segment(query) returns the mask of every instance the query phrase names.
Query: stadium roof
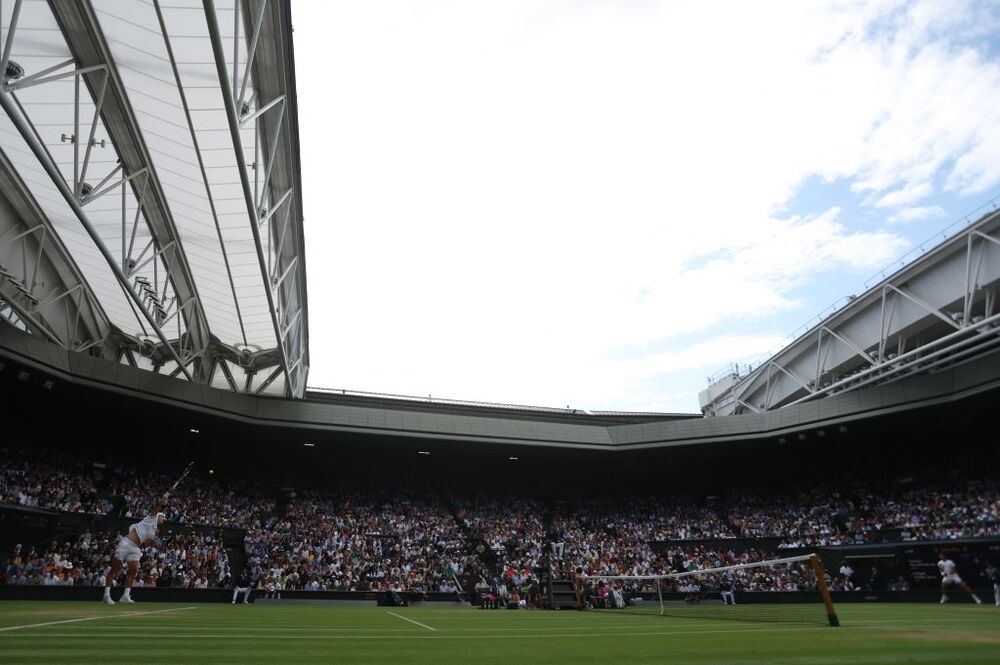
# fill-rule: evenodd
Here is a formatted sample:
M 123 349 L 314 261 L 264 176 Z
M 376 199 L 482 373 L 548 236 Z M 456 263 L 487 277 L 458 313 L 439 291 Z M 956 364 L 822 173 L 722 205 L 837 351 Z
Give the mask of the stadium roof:
M 174 0 L 124 3 L 113 0 L 18 0 L 2 4 L 3 45 L 0 129 L 0 312 L 10 323 L 66 348 L 239 393 L 303 396 L 309 364 L 296 97 L 288 0 L 230 1 L 216 7 L 212 0 Z
M 736 371 L 717 379 L 700 397 L 705 415 L 726 415 L 763 412 L 899 379 L 910 374 L 934 372 L 952 364 L 972 361 L 1000 346 L 1000 314 L 997 310 L 997 294 L 1000 281 L 1000 212 L 993 205 L 983 216 L 962 220 L 956 233 L 933 246 L 917 248 L 894 272 L 882 272 L 865 293 L 846 297 L 771 358 L 743 375 Z
M 0 4 L 0 299 L 0 319 L 77 357 L 68 364 L 86 363 L 86 355 L 236 393 L 306 398 L 308 322 L 296 90 L 289 0 L 149 0 L 9 0 Z M 969 361 L 999 345 L 997 300 L 1000 213 L 992 212 L 833 313 L 748 375 L 730 375 L 705 393 L 705 414 L 758 414 Z M 685 428 L 685 414 L 593 412 L 315 389 L 307 397 L 328 407 L 516 419 L 590 426 L 658 423 Z

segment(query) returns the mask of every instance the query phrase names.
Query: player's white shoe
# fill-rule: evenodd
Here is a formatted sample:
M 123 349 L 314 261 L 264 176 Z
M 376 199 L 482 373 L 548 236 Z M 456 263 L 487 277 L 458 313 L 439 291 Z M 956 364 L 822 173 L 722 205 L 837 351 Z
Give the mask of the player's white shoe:
M 125 597 L 123 596 L 119 601 L 120 603 L 135 604 L 136 601 L 135 601 L 129 597 Z
M 948 602 L 948 597 L 946 596 L 942 596 L 940 602 L 942 604 Z
M 114 600 L 109 596 L 104 596 L 103 600 L 104 604 L 109 605 L 114 605 L 116 604 Z

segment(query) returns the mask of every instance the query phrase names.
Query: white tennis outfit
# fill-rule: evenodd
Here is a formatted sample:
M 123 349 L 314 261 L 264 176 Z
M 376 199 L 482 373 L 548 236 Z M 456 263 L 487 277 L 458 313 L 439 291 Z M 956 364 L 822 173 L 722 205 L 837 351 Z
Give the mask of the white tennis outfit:
M 942 577 L 942 584 L 961 584 L 962 580 L 956 571 L 956 565 L 951 559 L 942 559 L 937 564 Z
M 122 536 L 117 545 L 115 552 L 115 558 L 123 562 L 137 562 L 141 559 L 142 553 L 141 547 L 126 536 Z M 129 531 L 135 531 L 140 542 L 145 542 L 155 537 L 158 525 L 158 517 L 155 515 L 151 515 L 136 523 L 130 525 Z

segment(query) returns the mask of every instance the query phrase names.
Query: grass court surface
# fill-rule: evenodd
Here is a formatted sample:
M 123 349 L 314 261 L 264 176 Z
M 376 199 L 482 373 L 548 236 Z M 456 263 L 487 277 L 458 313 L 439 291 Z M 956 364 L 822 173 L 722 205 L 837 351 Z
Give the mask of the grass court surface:
M 843 626 L 837 629 L 818 625 L 627 615 L 606 612 L 481 610 L 457 607 L 384 608 L 369 606 L 266 604 L 241 605 L 217 604 L 185 605 L 150 603 L 109 607 L 95 602 L 0 602 L 0 663 L 194 663 L 426 663 L 431 664 L 552 663 L 633 665 L 670 663 L 729 664 L 796 664 L 975 663 L 1000 664 L 1000 607 L 968 604 L 843 604 L 837 607 Z

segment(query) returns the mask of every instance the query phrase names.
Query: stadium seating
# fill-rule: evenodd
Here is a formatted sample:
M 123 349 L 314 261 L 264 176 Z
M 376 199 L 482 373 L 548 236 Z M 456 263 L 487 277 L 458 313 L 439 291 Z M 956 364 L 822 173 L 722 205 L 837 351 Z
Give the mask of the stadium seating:
M 263 589 L 449 591 L 498 572 L 526 586 L 544 563 L 551 542 L 561 542 L 564 570 L 582 568 L 590 574 L 615 575 L 657 574 L 766 559 L 780 549 L 857 543 L 948 539 L 1000 535 L 1000 485 L 994 480 L 904 482 L 891 487 L 875 487 L 856 482 L 813 486 L 783 493 L 743 487 L 713 503 L 663 497 L 547 500 L 515 495 L 343 490 L 335 492 L 298 489 L 283 493 L 246 481 L 202 476 L 184 484 L 171 498 L 166 509 L 169 522 L 242 528 L 244 552 L 225 551 L 218 536 L 166 534 L 143 558 L 142 583 L 171 586 L 225 586 L 233 573 L 228 562 L 249 566 L 254 580 Z M 25 449 L 2 450 L 4 463 L 0 471 L 0 504 L 40 508 L 67 513 L 117 514 L 138 518 L 170 485 L 172 474 L 68 453 Z M 46 546 L 7 551 L 3 578 L 7 584 L 101 584 L 116 534 L 87 531 Z M 795 580 L 771 581 L 771 586 L 795 586 Z

